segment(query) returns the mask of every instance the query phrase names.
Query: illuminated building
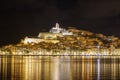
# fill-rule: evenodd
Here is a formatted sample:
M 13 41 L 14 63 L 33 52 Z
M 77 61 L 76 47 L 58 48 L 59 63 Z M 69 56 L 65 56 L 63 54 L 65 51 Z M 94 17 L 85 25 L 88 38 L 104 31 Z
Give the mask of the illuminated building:
M 56 26 L 51 28 L 49 32 L 41 32 L 37 35 L 39 36 L 35 38 L 33 37 L 34 38 L 25 37 L 23 41 L 24 44 L 33 43 L 47 42 L 50 43 L 48 42 L 57 43 L 60 41 L 58 40 L 56 40 L 58 36 L 61 37 L 65 36 L 66 35 L 73 35 L 73 33 L 66 30 L 67 29 L 61 28 L 60 28 L 58 23 L 56 23 Z
M 34 38 L 25 37 L 24 41 L 23 42 L 24 44 L 33 43 L 34 43 L 47 42 L 47 43 L 51 42 L 52 43 L 58 43 L 59 41 L 60 40 L 56 40 L 46 39 Z
M 73 33 L 66 30 L 67 29 L 61 28 L 60 28 L 58 23 L 56 23 L 56 26 L 51 28 L 50 31 L 52 33 L 61 33 L 63 35 L 73 35 Z

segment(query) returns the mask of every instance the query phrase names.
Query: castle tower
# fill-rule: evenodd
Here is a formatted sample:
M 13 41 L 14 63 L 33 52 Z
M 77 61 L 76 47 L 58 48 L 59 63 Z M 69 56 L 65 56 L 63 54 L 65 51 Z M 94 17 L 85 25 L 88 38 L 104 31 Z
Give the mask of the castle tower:
M 58 23 L 57 22 L 54 28 L 53 26 L 50 30 L 50 32 L 55 33 L 61 33 L 59 32 L 63 29 L 60 28 Z
M 59 25 L 60 24 L 56 23 L 56 28 L 59 29 Z

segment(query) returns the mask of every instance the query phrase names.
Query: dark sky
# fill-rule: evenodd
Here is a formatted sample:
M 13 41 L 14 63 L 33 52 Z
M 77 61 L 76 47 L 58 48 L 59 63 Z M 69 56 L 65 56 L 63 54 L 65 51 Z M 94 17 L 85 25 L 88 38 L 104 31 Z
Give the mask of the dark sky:
M 55 25 L 56 21 L 57 22 L 62 26 L 60 27 L 66 27 L 73 26 L 78 28 L 79 29 L 83 29 L 91 31 L 97 33 L 102 33 L 106 35 L 112 35 L 112 34 L 120 37 L 120 0 L 4 0 L 0 2 L 0 11 L 1 9 L 0 16 L 0 37 L 1 35 L 0 41 L 0 45 L 4 45 L 8 44 L 15 43 L 19 42 L 21 38 L 23 38 L 26 36 L 37 36 L 39 32 L 44 31 L 49 31 L 50 28 Z

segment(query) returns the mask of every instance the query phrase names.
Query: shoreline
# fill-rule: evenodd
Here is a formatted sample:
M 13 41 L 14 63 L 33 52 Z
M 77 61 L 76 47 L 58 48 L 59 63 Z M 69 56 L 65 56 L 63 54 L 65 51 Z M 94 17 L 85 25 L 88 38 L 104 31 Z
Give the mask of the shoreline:
M 93 49 L 79 50 L 54 50 L 40 49 L 35 50 L 31 49 L 19 49 L 19 48 L 15 50 L 4 51 L 0 50 L 0 56 L 3 55 L 29 55 L 27 56 L 31 55 L 29 56 L 33 55 L 34 57 L 34 55 L 43 56 L 116 56 L 120 55 L 120 48 L 116 49 L 110 49 L 112 50 L 108 49 L 95 49 L 97 48 Z

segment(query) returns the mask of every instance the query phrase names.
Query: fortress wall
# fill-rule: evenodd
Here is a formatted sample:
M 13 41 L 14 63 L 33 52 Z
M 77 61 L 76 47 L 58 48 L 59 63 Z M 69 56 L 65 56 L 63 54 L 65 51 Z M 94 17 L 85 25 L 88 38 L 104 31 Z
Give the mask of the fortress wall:
M 33 43 L 37 43 L 44 42 L 51 43 L 49 42 L 54 43 L 58 43 L 60 41 L 58 40 L 50 40 L 37 38 L 30 38 L 26 37 L 23 42 L 24 44 Z
M 35 38 L 30 38 L 26 37 L 24 40 L 24 44 L 31 43 L 38 43 L 43 41 L 43 39 Z

